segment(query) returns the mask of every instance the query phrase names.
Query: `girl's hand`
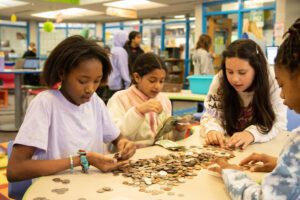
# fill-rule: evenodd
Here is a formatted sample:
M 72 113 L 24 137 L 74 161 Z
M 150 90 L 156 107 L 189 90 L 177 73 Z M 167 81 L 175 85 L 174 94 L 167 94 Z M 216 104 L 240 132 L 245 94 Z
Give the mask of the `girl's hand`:
M 243 132 L 237 132 L 233 134 L 227 143 L 227 146 L 230 147 L 234 147 L 236 148 L 241 146 L 242 149 L 244 149 L 250 144 L 254 141 L 254 137 L 250 132 L 246 131 L 241 131 Z
M 223 133 L 218 131 L 209 131 L 206 136 L 205 141 L 206 144 L 219 145 L 222 149 L 225 145 L 225 137 Z
M 116 159 L 110 158 L 98 153 L 94 152 L 88 152 L 87 154 L 87 158 L 89 162 L 89 164 L 97 168 L 103 172 L 108 172 L 119 168 L 124 166 L 128 164 L 128 161 L 123 161 L 119 162 L 118 163 Z
M 121 138 L 118 142 L 117 145 L 118 151 L 119 151 L 121 156 L 121 160 L 127 160 L 134 155 L 136 150 L 136 146 L 135 146 L 134 142 L 130 141 L 125 138 Z
M 277 163 L 277 158 L 275 157 L 264 154 L 252 153 L 254 154 L 252 154 L 241 161 L 240 164 L 242 166 L 248 164 L 253 165 L 251 164 L 256 164 L 256 163 L 260 162 L 264 163 L 262 165 L 258 165 L 250 167 L 250 171 L 255 172 L 271 172 L 276 167 Z
M 207 168 L 211 171 L 218 172 L 220 174 L 221 174 L 223 169 L 228 169 L 241 170 L 242 172 L 243 168 L 237 165 L 228 163 L 229 162 L 225 159 L 223 158 L 219 158 L 215 160 L 216 164 L 218 164 L 218 166 L 211 167 Z
M 176 124 L 175 129 L 178 131 L 183 132 L 181 131 L 186 131 L 189 126 L 191 125 L 189 121 L 192 120 L 186 117 L 182 117 L 184 118 L 179 119 L 178 123 L 177 121 Z
M 137 106 L 136 107 L 137 111 L 141 113 L 142 114 L 144 114 L 150 112 L 161 113 L 163 110 L 162 106 L 160 102 L 154 99 L 151 99 Z

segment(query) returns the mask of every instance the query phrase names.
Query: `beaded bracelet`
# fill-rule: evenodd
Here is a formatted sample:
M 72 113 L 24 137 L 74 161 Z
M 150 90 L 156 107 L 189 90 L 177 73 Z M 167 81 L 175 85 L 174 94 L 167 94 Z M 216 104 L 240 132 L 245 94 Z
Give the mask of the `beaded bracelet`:
M 82 167 L 82 171 L 83 173 L 87 173 L 89 168 L 89 163 L 86 156 L 86 151 L 82 150 L 79 150 L 78 153 L 80 157 L 80 162 Z
M 70 157 L 70 170 L 73 175 L 74 172 L 74 164 L 72 155 L 68 156 Z

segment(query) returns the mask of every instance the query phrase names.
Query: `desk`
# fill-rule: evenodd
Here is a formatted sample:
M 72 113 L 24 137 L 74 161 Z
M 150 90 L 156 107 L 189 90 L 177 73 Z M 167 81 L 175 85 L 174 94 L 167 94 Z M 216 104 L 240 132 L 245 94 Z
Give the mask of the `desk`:
M 200 102 L 204 102 L 206 95 L 198 94 L 194 94 L 189 90 L 183 90 L 179 93 L 173 92 L 175 93 L 169 92 L 162 92 L 172 101 L 187 101 Z
M 0 71 L 1 74 L 14 74 L 15 76 L 14 80 L 15 86 L 15 90 L 14 88 L 15 94 L 15 123 L 13 124 L 0 125 L 0 130 L 5 131 L 16 131 L 20 128 L 22 121 L 22 90 L 21 83 L 22 75 L 25 74 L 38 74 L 42 72 L 41 68 L 36 70 L 32 69 L 5 69 L 4 71 Z
M 98 170 L 94 168 L 90 170 L 89 174 L 83 174 L 80 172 L 80 168 L 76 168 L 74 174 L 71 174 L 67 171 L 57 175 L 42 177 L 35 180 L 35 181 L 27 191 L 24 196 L 23 200 L 32 200 L 37 197 L 45 197 L 48 199 L 62 200 L 68 199 L 72 199 L 76 200 L 80 198 L 84 198 L 88 200 L 100 199 L 107 200 L 157 200 L 161 199 L 168 200 L 196 200 L 200 199 L 209 200 L 225 200 L 230 199 L 223 182 L 221 178 L 214 175 L 210 171 L 204 170 L 197 171 L 198 175 L 191 179 L 187 179 L 185 183 L 173 188 L 174 196 L 167 195 L 167 192 L 156 196 L 138 191 L 139 187 L 128 186 L 121 183 L 128 179 L 121 176 L 114 176 L 110 173 L 103 174 Z M 291 137 L 286 133 L 281 133 L 270 142 L 262 144 L 255 144 L 250 146 L 243 152 L 235 152 L 236 157 L 230 160 L 233 163 L 237 163 L 246 156 L 255 151 L 256 152 L 267 153 L 271 155 L 277 156 L 280 152 L 288 137 Z M 155 157 L 155 155 L 165 155 L 171 152 L 157 146 L 152 146 L 138 150 L 132 159 L 147 158 Z M 193 135 L 179 142 L 180 144 L 188 146 L 201 144 L 203 140 L 200 136 L 198 131 Z M 69 191 L 62 195 L 51 192 L 52 189 L 65 187 L 69 189 Z M 67 185 L 60 183 L 56 183 L 51 180 L 56 177 L 63 179 L 68 179 L 72 182 Z M 261 180 L 265 173 L 251 173 L 247 173 L 255 180 Z M 113 188 L 113 192 L 98 193 L 95 191 L 106 186 Z M 184 197 L 177 196 L 184 193 Z

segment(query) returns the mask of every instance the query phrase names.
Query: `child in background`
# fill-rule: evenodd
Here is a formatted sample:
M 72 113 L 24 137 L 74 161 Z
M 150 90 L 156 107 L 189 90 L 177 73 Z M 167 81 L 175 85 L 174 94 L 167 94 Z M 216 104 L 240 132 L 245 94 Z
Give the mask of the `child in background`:
M 194 67 L 194 74 L 196 75 L 198 75 L 203 74 L 201 75 L 210 74 L 214 74 L 213 61 L 212 57 L 209 52 L 210 47 L 212 42 L 211 43 L 211 39 L 209 35 L 204 34 L 200 36 L 198 41 L 196 45 L 196 49 L 193 54 L 192 59 Z
M 125 44 L 124 47 L 128 54 L 128 58 L 129 72 L 131 76 L 133 69 L 133 67 L 134 63 L 138 56 L 144 53 L 143 49 L 140 46 L 140 45 L 142 41 L 142 37 L 140 32 L 134 31 L 132 31 L 129 33 L 128 40 Z
M 171 103 L 167 96 L 161 93 L 167 73 L 166 67 L 163 61 L 156 55 L 152 53 L 147 53 L 139 56 L 134 64 L 133 73 L 133 85 L 126 90 L 120 91 L 118 92 L 109 100 L 107 105 L 113 119 L 125 137 L 132 141 L 135 141 L 137 148 L 153 145 L 154 140 L 159 128 L 167 118 L 171 116 Z M 175 130 L 172 135 L 170 134 L 166 137 L 169 139 L 180 139 L 181 137 L 179 133 Z M 177 127 L 179 129 L 184 127 Z
M 108 84 L 110 91 L 110 97 L 117 91 L 125 89 L 129 87 L 131 82 L 131 80 L 128 67 L 128 55 L 126 51 L 123 47 L 125 44 L 127 40 L 128 35 L 127 32 L 123 31 L 119 31 L 114 34 L 113 42 L 114 40 L 114 45 L 112 49 L 111 50 L 111 61 L 113 69 L 108 79 Z
M 233 41 L 223 53 L 222 70 L 215 76 L 210 88 L 209 92 L 205 100 L 205 112 L 201 120 L 201 124 L 203 128 L 206 139 L 206 143 L 225 147 L 225 133 L 231 136 L 227 143 L 227 147 L 240 147 L 244 149 L 250 144 L 254 142 L 265 142 L 270 140 L 283 130 L 286 130 L 287 120 L 287 108 L 281 102 L 279 88 L 274 78 L 273 74 L 269 73 L 267 62 L 261 49 L 254 41 L 246 39 Z
M 224 181 L 231 197 L 234 200 L 250 199 L 254 200 L 263 199 L 290 200 L 299 200 L 300 196 L 300 132 L 294 134 L 285 146 L 278 159 L 275 157 L 264 154 L 257 154 L 255 153 L 244 159 L 240 164 L 242 165 L 250 163 L 262 162 L 263 166 L 257 166 L 250 169 L 251 171 L 272 172 L 263 179 L 261 186 L 252 180 L 243 172 L 241 172 L 239 166 L 230 164 L 226 161 L 221 159 L 216 162 L 221 166 L 210 169 L 221 173 Z M 275 59 L 275 72 L 277 81 L 281 89 L 281 96 L 284 100 L 284 104 L 285 104 L 296 112 L 300 114 L 300 29 L 300 17 L 289 29 L 285 35 L 288 35 L 280 47 L 276 58 Z
M 33 99 L 26 113 L 24 121 L 15 140 L 11 156 L 8 163 L 7 174 L 8 180 L 12 182 L 54 174 L 61 171 L 78 166 L 83 165 L 86 172 L 89 164 L 105 172 L 111 170 L 115 169 L 126 164 L 126 161 L 116 163 L 115 159 L 107 157 L 101 154 L 104 147 L 103 142 L 107 143 L 111 142 L 116 145 L 122 156 L 123 161 L 129 159 L 135 152 L 135 144 L 122 137 L 119 131 L 110 118 L 104 103 L 95 93 L 100 83 L 106 81 L 112 68 L 108 57 L 104 50 L 94 42 L 87 40 L 80 36 L 72 36 L 61 42 L 51 53 L 45 64 L 43 73 L 46 84 L 51 88 L 59 82 L 61 82 L 61 87 L 59 90 L 51 89 L 42 92 Z M 76 155 L 80 149 L 80 156 Z

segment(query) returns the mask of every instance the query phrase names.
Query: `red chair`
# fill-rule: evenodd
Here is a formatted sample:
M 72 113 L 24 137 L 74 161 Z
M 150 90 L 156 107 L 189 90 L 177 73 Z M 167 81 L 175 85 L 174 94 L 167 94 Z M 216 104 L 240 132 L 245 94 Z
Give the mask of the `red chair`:
M 15 87 L 14 78 L 14 74 L 0 74 L 0 80 L 2 80 L 3 84 L 1 85 L 0 86 L 1 89 L 14 89 Z

